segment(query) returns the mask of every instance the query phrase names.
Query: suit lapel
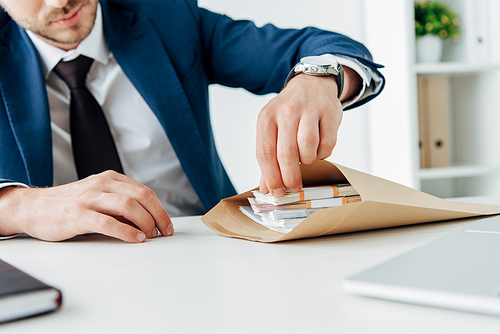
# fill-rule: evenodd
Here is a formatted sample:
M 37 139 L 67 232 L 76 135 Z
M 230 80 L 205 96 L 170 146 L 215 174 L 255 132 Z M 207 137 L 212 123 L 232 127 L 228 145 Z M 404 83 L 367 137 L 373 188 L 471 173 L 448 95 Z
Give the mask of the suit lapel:
M 11 20 L 0 30 L 0 40 L 6 41 L 10 44 L 0 41 L 0 89 L 12 131 L 21 154 L 27 173 L 27 178 L 30 185 L 43 186 L 51 186 L 53 181 L 52 141 L 51 134 L 49 109 L 45 84 L 38 55 L 27 34 Z
M 137 20 L 135 14 L 122 11 L 109 16 L 103 1 L 103 12 L 104 32 L 109 48 L 128 77 L 156 115 L 167 134 L 184 170 L 205 206 L 210 207 L 214 204 L 208 201 L 217 196 L 210 172 L 209 161 L 206 153 L 203 149 L 203 143 L 195 119 L 184 90 L 168 55 L 157 33 L 148 18 L 144 17 Z

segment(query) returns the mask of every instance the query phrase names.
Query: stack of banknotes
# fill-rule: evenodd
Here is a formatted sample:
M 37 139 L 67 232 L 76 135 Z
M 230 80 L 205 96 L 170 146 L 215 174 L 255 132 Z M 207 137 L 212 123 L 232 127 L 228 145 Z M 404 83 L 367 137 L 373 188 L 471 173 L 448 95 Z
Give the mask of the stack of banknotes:
M 315 212 L 323 209 L 361 201 L 361 198 L 356 190 L 350 184 L 338 184 L 329 186 L 306 187 L 298 192 L 288 192 L 282 197 L 275 197 L 270 194 L 264 194 L 259 191 L 252 192 L 255 197 L 248 198 L 249 202 L 254 214 L 259 216 L 262 224 L 274 230 L 289 230 L 294 228 L 310 215 Z

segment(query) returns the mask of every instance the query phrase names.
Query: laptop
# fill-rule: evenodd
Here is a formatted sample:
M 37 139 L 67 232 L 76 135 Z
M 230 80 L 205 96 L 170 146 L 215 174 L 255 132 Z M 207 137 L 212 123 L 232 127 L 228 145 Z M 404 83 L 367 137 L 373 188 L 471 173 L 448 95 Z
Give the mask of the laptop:
M 444 236 L 428 244 L 410 251 L 352 276 L 344 280 L 344 288 L 350 293 L 363 296 L 465 311 L 500 316 L 500 218 L 488 218 L 469 224 L 457 231 Z

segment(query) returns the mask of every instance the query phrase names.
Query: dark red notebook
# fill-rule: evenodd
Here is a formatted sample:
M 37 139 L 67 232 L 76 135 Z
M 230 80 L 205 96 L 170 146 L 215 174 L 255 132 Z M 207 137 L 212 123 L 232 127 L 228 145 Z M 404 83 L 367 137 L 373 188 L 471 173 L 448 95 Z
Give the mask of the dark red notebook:
M 0 323 L 2 323 L 43 314 L 57 310 L 61 305 L 62 299 L 62 295 L 59 290 L 40 281 L 20 270 L 1 260 L 0 261 Z

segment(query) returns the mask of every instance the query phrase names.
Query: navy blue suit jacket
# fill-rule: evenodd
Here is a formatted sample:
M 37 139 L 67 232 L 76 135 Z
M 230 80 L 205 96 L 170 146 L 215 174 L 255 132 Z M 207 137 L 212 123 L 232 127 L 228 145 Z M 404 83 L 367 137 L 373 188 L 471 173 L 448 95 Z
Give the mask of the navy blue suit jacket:
M 258 29 L 251 21 L 234 21 L 228 17 L 199 8 L 195 0 L 101 0 L 105 38 L 111 51 L 126 74 L 156 115 L 167 134 L 186 173 L 207 211 L 222 198 L 233 195 L 235 191 L 218 156 L 213 138 L 208 109 L 208 85 L 215 83 L 232 87 L 242 87 L 256 94 L 279 92 L 289 71 L 302 56 L 326 54 L 324 53 L 347 55 L 375 69 L 380 66 L 373 63 L 371 56 L 364 46 L 344 36 L 312 28 L 280 30 L 270 24 Z M 53 185 L 53 165 L 50 115 L 45 83 L 38 54 L 26 33 L 0 8 L 0 182 L 13 181 L 41 187 Z

